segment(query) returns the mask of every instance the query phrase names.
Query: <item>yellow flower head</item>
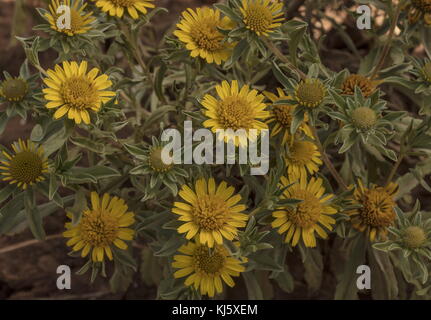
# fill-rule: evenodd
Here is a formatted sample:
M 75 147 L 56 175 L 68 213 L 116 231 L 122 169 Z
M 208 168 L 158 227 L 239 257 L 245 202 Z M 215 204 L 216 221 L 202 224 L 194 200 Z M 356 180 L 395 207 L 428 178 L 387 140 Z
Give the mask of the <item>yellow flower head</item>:
M 296 199 L 303 200 L 294 207 L 281 207 L 272 213 L 275 219 L 272 223 L 272 228 L 279 228 L 277 232 L 281 234 L 286 232 L 285 241 L 293 246 L 297 245 L 301 237 L 306 247 L 316 247 L 316 242 L 315 231 L 320 236 L 325 239 L 327 238 L 327 232 L 321 227 L 323 226 L 330 230 L 334 229 L 332 225 L 337 221 L 330 216 L 338 212 L 336 209 L 327 203 L 333 197 L 332 193 L 324 196 L 325 190 L 322 185 L 322 178 L 311 178 L 308 183 L 306 177 L 302 177 L 298 180 L 290 178 L 281 177 L 281 187 L 286 187 L 293 183 L 295 183 L 286 189 L 280 199 Z
M 151 168 L 153 170 L 157 172 L 166 172 L 173 168 L 174 164 L 173 163 L 169 164 L 165 164 L 163 161 L 162 156 L 163 146 L 158 146 L 150 148 L 150 150 L 148 158 L 148 164 Z
M 152 2 L 155 0 L 92 0 L 96 2 L 96 6 L 100 8 L 104 12 L 109 13 L 110 16 L 114 16 L 122 18 L 126 10 L 133 19 L 139 19 L 139 12 L 146 15 L 148 11 L 147 8 L 153 8 L 156 6 Z
M 373 185 L 369 188 L 364 187 L 361 180 L 358 180 L 358 186 L 354 189 L 353 202 L 355 204 L 363 205 L 361 208 L 352 210 L 347 213 L 351 216 L 351 222 L 353 227 L 361 232 L 366 232 L 369 236 L 371 241 L 375 241 L 377 239 L 385 239 L 387 235 L 387 228 L 393 225 L 396 218 L 396 214 L 394 210 L 396 204 L 393 197 L 398 190 L 398 185 L 394 183 L 391 183 L 384 187 L 380 187 Z
M 0 85 L 0 96 L 4 97 L 7 100 L 11 102 L 16 102 L 20 101 L 25 97 L 28 92 L 28 85 L 26 81 L 24 79 L 17 77 L 18 78 L 13 78 L 5 79 Z
M 307 177 L 307 171 L 311 175 L 318 171 L 322 161 L 320 158 L 321 155 L 317 147 L 314 143 L 310 141 L 300 140 L 294 140 L 293 144 L 289 148 L 288 154 L 287 154 L 285 159 L 288 175 L 290 177 L 293 179 L 298 179 L 301 177 Z
M 266 36 L 270 33 L 274 31 L 274 29 L 280 26 L 283 19 L 284 21 L 282 7 L 283 9 L 283 4 L 277 0 L 242 0 L 242 6 L 240 9 L 243 19 L 246 28 L 254 32 L 259 36 L 263 35 Z
M 202 244 L 206 244 L 212 248 L 216 244 L 223 244 L 223 237 L 231 241 L 238 233 L 237 228 L 245 227 L 249 215 L 242 213 L 247 207 L 242 204 L 238 204 L 241 200 L 241 195 L 237 194 L 233 195 L 235 191 L 233 187 L 228 187 L 225 181 L 217 187 L 213 177 L 208 180 L 201 178 L 196 181 L 194 191 L 188 185 L 183 185 L 179 193 L 180 197 L 186 202 L 174 202 L 174 207 L 171 211 L 180 216 L 177 220 L 186 222 L 178 228 L 178 233 L 186 233 L 186 238 L 191 239 L 196 236 Z
M 84 211 L 80 220 L 76 225 L 71 222 L 67 222 L 65 226 L 67 230 L 63 233 L 64 237 L 69 238 L 67 245 L 71 247 L 73 251 L 78 251 L 82 249 L 81 256 L 86 257 L 91 252 L 92 261 L 97 262 L 103 262 L 105 253 L 109 260 L 113 260 L 113 256 L 111 248 L 114 244 L 118 249 L 127 250 L 127 245 L 124 241 L 129 241 L 133 239 L 135 231 L 128 227 L 132 225 L 135 221 L 133 212 L 127 212 L 128 207 L 124 200 L 115 196 L 111 198 L 108 194 L 104 194 L 101 200 L 96 192 L 91 192 L 91 199 L 92 208 Z M 72 214 L 68 213 L 68 217 L 72 220 Z
M 225 142 L 233 141 L 236 146 L 246 146 L 248 140 L 255 141 L 258 137 L 249 129 L 256 129 L 256 133 L 259 133 L 261 129 L 268 129 L 268 125 L 263 122 L 259 119 L 265 119 L 269 116 L 269 112 L 265 111 L 266 105 L 263 101 L 265 97 L 254 90 L 250 90 L 249 86 L 245 85 L 240 90 L 238 86 L 238 81 L 234 80 L 230 86 L 227 81 L 223 81 L 221 85 L 217 85 L 215 88 L 220 99 L 218 99 L 208 94 L 203 99 L 202 104 L 205 108 L 204 115 L 210 118 L 203 123 L 204 127 L 211 128 L 214 133 L 219 129 L 232 129 L 224 134 L 217 135 L 219 139 L 224 139 Z M 235 137 L 235 131 L 243 128 L 243 132 L 239 132 Z
M 426 243 L 427 239 L 427 235 L 425 231 L 422 227 L 413 225 L 411 225 L 404 230 L 403 237 L 403 242 L 405 246 L 411 249 L 416 249 L 421 247 Z
M 354 110 L 351 114 L 353 124 L 359 129 L 365 131 L 371 129 L 376 123 L 378 121 L 376 111 L 368 107 L 359 107 Z
M 224 41 L 225 37 L 222 33 L 218 31 L 218 28 L 225 29 L 229 29 L 232 24 L 231 20 L 227 17 L 220 18 L 220 11 L 216 9 L 211 9 L 207 7 L 203 7 L 195 10 L 189 9 L 182 13 L 183 19 L 177 25 L 178 29 L 174 33 L 179 39 L 181 41 L 186 44 L 186 48 L 189 50 L 192 57 L 200 57 L 210 63 L 214 62 L 219 65 L 231 56 L 233 44 Z
M 295 137 L 290 134 L 291 125 L 293 118 L 293 114 L 296 108 L 296 105 L 289 105 L 272 105 L 269 111 L 270 115 L 266 123 L 269 124 L 274 123 L 271 132 L 271 137 L 282 133 L 282 145 L 286 144 L 287 142 L 291 143 Z M 293 99 L 289 96 L 286 96 L 284 92 L 281 88 L 277 88 L 278 96 L 270 92 L 264 92 L 264 95 L 274 103 L 281 100 L 286 100 Z M 308 116 L 306 113 L 304 116 L 304 120 L 299 127 L 299 131 L 312 138 L 313 136 L 310 128 L 307 124 Z
M 73 119 L 78 124 L 82 122 L 89 124 L 90 120 L 89 110 L 98 112 L 103 104 L 110 100 L 115 96 L 115 92 L 111 91 L 106 91 L 107 88 L 111 87 L 112 83 L 104 73 L 98 77 L 99 69 L 94 68 L 87 73 L 87 62 L 84 61 L 79 64 L 75 61 L 71 62 L 64 61 L 62 67 L 57 64 L 53 70 L 47 70 L 48 78 L 42 79 L 48 88 L 43 89 L 44 96 L 47 101 L 46 107 L 50 109 L 57 109 L 53 118 L 58 119 L 67 114 L 69 119 Z
M 406 2 L 406 6 L 405 7 L 408 11 L 408 19 L 410 23 L 415 23 L 419 21 L 419 19 L 423 18 L 424 23 L 427 25 L 431 25 L 431 0 L 410 0 L 410 2 Z
M 295 97 L 299 105 L 310 108 L 314 108 L 320 105 L 323 101 L 327 93 L 326 89 L 322 83 L 319 79 L 305 79 L 307 80 L 300 82 L 295 90 Z
M 172 267 L 180 269 L 174 273 L 174 278 L 180 278 L 188 276 L 185 282 L 185 286 L 192 286 L 203 295 L 207 295 L 212 298 L 216 293 L 220 294 L 223 290 L 223 281 L 230 287 L 235 286 L 232 276 L 238 277 L 245 269 L 240 260 L 233 258 L 224 246 L 216 245 L 211 249 L 197 241 L 188 243 L 179 248 L 180 255 L 175 255 Z
M 12 148 L 16 154 L 10 154 L 6 151 L 2 151 L 2 154 L 7 158 L 1 161 L 0 173 L 3 177 L 3 181 L 7 181 L 11 184 L 17 184 L 17 186 L 25 190 L 30 185 L 45 180 L 43 174 L 48 172 L 48 160 L 44 155 L 43 147 L 37 147 L 29 140 L 26 142 L 19 139 L 18 142 L 12 143 Z
M 375 91 L 377 86 L 381 81 L 373 81 L 366 77 L 361 75 L 355 74 L 350 74 L 343 82 L 341 87 L 342 93 L 342 94 L 349 95 L 353 95 L 355 91 L 356 86 L 360 88 L 362 93 L 364 97 L 368 97 L 372 95 Z
M 46 13 L 45 16 L 53 30 L 63 33 L 69 36 L 74 36 L 74 35 L 87 33 L 91 29 L 91 25 L 96 19 L 92 16 L 92 12 L 84 14 L 83 10 L 86 8 L 87 4 L 81 4 L 80 0 L 75 0 L 72 7 L 71 0 L 52 0 L 50 6 L 49 4 L 50 13 Z M 70 8 L 70 26 L 65 25 L 64 28 L 59 28 L 57 21 L 63 19 L 59 18 L 65 13 L 62 9 L 58 14 L 58 8 L 63 5 Z

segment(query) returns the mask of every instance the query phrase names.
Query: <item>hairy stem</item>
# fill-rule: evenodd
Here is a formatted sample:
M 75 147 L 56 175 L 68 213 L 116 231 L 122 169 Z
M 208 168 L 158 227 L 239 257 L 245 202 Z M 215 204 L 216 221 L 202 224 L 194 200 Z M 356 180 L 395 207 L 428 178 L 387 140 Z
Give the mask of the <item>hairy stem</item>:
M 391 170 L 386 181 L 385 185 L 387 186 L 393 179 L 398 169 L 404 158 L 404 154 L 400 154 L 397 161 Z
M 337 182 L 342 189 L 347 190 L 348 190 L 348 186 L 347 185 L 339 174 L 330 160 L 327 155 L 318 136 L 316 128 L 314 126 L 310 126 L 318 148 L 324 162 L 331 174 Z
M 391 24 L 387 40 L 383 49 L 382 53 L 378 62 L 372 73 L 371 78 L 372 79 L 373 79 L 377 76 L 379 71 L 380 71 L 384 64 L 387 56 L 390 50 L 392 41 L 394 36 L 395 29 L 400 15 L 402 1 L 400 1 L 396 9 L 396 11 Z
M 264 43 L 265 43 L 268 48 L 279 60 L 288 65 L 290 69 L 298 73 L 302 80 L 305 80 L 308 76 L 304 73 L 298 68 L 273 44 L 273 42 L 266 38 L 262 38 Z

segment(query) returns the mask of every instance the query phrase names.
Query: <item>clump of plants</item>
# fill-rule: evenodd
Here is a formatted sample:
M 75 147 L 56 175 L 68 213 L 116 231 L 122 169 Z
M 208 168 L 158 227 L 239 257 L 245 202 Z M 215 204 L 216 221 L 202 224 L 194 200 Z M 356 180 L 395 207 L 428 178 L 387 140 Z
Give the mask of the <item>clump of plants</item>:
M 277 291 L 294 297 L 299 287 L 305 287 L 308 296 L 322 297 L 324 282 L 335 284 L 324 292 L 325 298 L 356 299 L 365 293 L 376 299 L 430 299 L 431 220 L 428 177 L 431 172 L 431 99 L 430 4 L 426 0 L 358 1 L 346 8 L 343 1 L 312 1 L 298 10 L 278 0 L 226 0 L 208 7 L 187 8 L 162 35 L 155 22 L 169 12 L 152 0 L 53 0 L 37 10 L 42 23 L 33 28 L 39 35 L 26 38 L 18 37 L 27 55 L 18 75 L 5 74 L 0 83 L 0 131 L 4 134 L 10 120 L 17 116 L 34 124 L 31 134 L 1 148 L 0 182 L 0 235 L 14 234 L 27 226 L 38 240 L 45 240 L 45 217 L 60 211 L 64 217 L 64 249 L 83 263 L 78 273 L 92 281 L 99 276 L 108 278 L 113 291 L 126 290 L 136 279 L 157 287 L 157 299 L 225 298 L 238 289 L 242 298 L 271 299 Z M 215 145 L 230 146 L 238 153 L 250 143 L 268 144 L 268 171 L 258 175 L 249 174 L 257 163 L 239 163 L 225 154 L 209 164 L 183 161 L 196 152 L 183 145 L 176 155 L 178 161 L 166 162 L 167 129 L 176 129 L 186 141 L 186 121 L 191 122 L 194 130 L 208 129 Z M 356 6 L 365 3 L 372 8 L 372 29 L 361 31 L 370 47 L 359 50 L 347 32 L 334 21 L 328 10 L 357 20 Z M 325 41 L 319 41 L 329 26 L 344 42 L 355 62 L 350 69 L 333 70 L 324 63 Z M 357 287 L 358 266 L 369 265 L 373 284 L 366 293 Z M 40 64 L 40 56 L 49 50 L 57 54 L 51 65 Z M 62 6 L 70 7 L 70 21 L 57 10 Z M 378 14 L 385 17 L 381 25 L 373 19 Z M 201 140 L 192 140 L 191 148 L 196 148 Z M 223 137 L 215 132 L 225 130 Z

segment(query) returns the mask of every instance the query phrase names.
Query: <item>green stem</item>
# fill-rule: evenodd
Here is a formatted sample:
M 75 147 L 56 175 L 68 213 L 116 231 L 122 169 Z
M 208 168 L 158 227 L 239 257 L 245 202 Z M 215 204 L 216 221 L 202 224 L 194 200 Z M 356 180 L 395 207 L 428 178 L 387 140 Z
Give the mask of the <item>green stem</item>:
M 276 56 L 279 60 L 288 65 L 289 68 L 297 73 L 298 73 L 302 80 L 305 80 L 308 76 L 304 73 L 291 62 L 268 38 L 262 38 L 263 41 L 271 52 Z
M 327 155 L 319 138 L 315 126 L 310 125 L 315 141 L 321 155 L 323 161 L 330 172 L 341 188 L 345 190 L 345 191 L 349 189 L 347 185 L 339 174 L 330 160 Z
M 400 154 L 397 161 L 391 170 L 390 174 L 389 174 L 385 184 L 387 186 L 393 179 L 396 173 L 404 158 L 404 154 Z
M 392 41 L 394 36 L 395 29 L 400 15 L 402 1 L 400 1 L 396 9 L 396 11 L 390 27 L 389 34 L 386 42 L 379 60 L 374 69 L 372 74 L 370 78 L 373 79 L 378 75 L 378 73 L 383 66 L 385 62 L 387 56 L 390 50 Z

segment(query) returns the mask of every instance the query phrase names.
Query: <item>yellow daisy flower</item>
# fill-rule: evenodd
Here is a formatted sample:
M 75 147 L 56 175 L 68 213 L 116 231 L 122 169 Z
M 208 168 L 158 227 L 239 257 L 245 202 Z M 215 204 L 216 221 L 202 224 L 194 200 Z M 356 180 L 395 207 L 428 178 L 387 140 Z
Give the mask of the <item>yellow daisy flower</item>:
M 290 133 L 291 124 L 293 119 L 293 114 L 297 105 L 272 105 L 269 111 L 270 115 L 266 123 L 269 124 L 274 123 L 271 132 L 271 137 L 278 135 L 280 133 L 282 133 L 282 145 L 286 144 L 287 142 L 292 143 L 294 137 Z M 286 96 L 284 92 L 281 88 L 277 88 L 278 96 L 270 92 L 265 91 L 264 95 L 274 103 L 281 100 L 287 100 L 292 99 L 290 96 Z M 309 137 L 313 139 L 313 135 L 310 128 L 307 124 L 308 119 L 308 115 L 306 113 L 304 116 L 304 120 L 298 128 L 300 132 L 302 132 Z
M 384 187 L 373 185 L 369 188 L 364 187 L 362 181 L 358 179 L 358 186 L 355 188 L 353 196 L 353 203 L 361 205 L 363 207 L 346 212 L 351 216 L 351 222 L 353 227 L 361 232 L 364 232 L 368 234 L 371 241 L 386 239 L 388 226 L 389 227 L 393 225 L 396 218 L 395 208 L 396 204 L 393 198 L 398 190 L 398 185 L 394 183 L 391 183 Z
M 63 232 L 63 237 L 70 238 L 66 244 L 71 247 L 73 251 L 79 251 L 82 249 L 81 256 L 86 257 L 91 252 L 92 261 L 97 262 L 103 262 L 105 253 L 109 260 L 113 260 L 112 247 L 113 245 L 123 250 L 127 250 L 127 245 L 124 241 L 132 241 L 135 231 L 128 227 L 132 225 L 135 221 L 133 212 L 127 212 L 128 207 L 124 200 L 115 196 L 111 198 L 108 194 L 104 194 L 101 200 L 96 192 L 91 192 L 91 199 L 92 209 L 88 209 L 83 212 L 80 221 L 75 225 L 68 221 L 65 225 L 67 231 Z M 68 213 L 68 217 L 72 220 L 72 214 Z
M 93 13 L 91 12 L 84 14 L 83 11 L 86 8 L 87 4 L 81 4 L 80 0 L 75 0 L 72 7 L 71 0 L 52 0 L 49 5 L 50 13 L 46 13 L 45 16 L 49 23 L 52 29 L 58 32 L 64 33 L 69 36 L 74 36 L 74 35 L 87 33 L 91 29 L 91 25 L 96 19 L 92 15 Z M 57 24 L 58 20 L 62 14 L 57 13 L 58 7 L 64 5 L 70 8 L 70 28 L 59 28 Z
M 282 21 L 284 20 L 283 15 L 283 4 L 277 0 L 242 0 L 242 6 L 240 9 L 243 19 L 246 28 L 254 32 L 259 36 L 263 35 L 266 36 L 270 33 L 274 31 L 274 29 L 280 26 Z
M 181 41 L 186 44 L 186 48 L 191 51 L 190 53 L 191 57 L 200 57 L 210 63 L 214 62 L 219 65 L 224 61 L 228 60 L 232 53 L 232 49 L 234 45 L 224 41 L 225 37 L 222 33 L 218 31 L 218 28 L 225 29 L 229 29 L 232 25 L 231 20 L 227 17 L 220 18 L 220 11 L 208 8 L 207 6 L 202 8 L 197 8 L 196 10 L 188 9 L 182 13 L 183 19 L 177 25 L 178 29 L 174 33 L 179 39 Z
M 290 177 L 293 179 L 298 179 L 301 177 L 307 177 L 307 172 L 312 175 L 319 170 L 319 166 L 322 165 L 322 161 L 320 158 L 321 155 L 317 148 L 316 144 L 310 141 L 302 140 L 295 140 L 290 147 L 289 145 L 289 149 L 285 159 L 288 175 Z
M 145 14 L 148 12 L 147 8 L 153 8 L 156 6 L 152 2 L 155 0 L 92 0 L 96 2 L 96 6 L 100 8 L 104 12 L 109 13 L 110 16 L 114 16 L 122 18 L 126 10 L 130 16 L 134 19 L 139 19 L 139 12 Z
M 283 193 L 280 199 L 297 199 L 303 201 L 298 203 L 295 208 L 289 207 L 281 207 L 272 213 L 275 219 L 272 223 L 272 228 L 279 228 L 277 232 L 281 234 L 286 232 L 285 241 L 293 246 L 297 245 L 301 237 L 306 247 L 316 247 L 316 242 L 315 231 L 321 237 L 327 239 L 327 232 L 321 227 L 324 226 L 329 230 L 333 230 L 333 225 L 336 221 L 331 215 L 338 213 L 336 209 L 327 203 L 333 196 L 331 193 L 324 196 L 325 190 L 322 185 L 322 178 L 311 178 L 308 183 L 306 177 L 302 177 L 298 180 L 281 177 L 281 187 L 286 187 L 290 185 Z
M 24 190 L 35 183 L 45 180 L 43 174 L 48 172 L 48 160 L 44 155 L 43 147 L 36 147 L 34 143 L 29 140 L 26 142 L 19 139 L 18 142 L 13 143 L 11 146 L 15 154 L 10 154 L 4 150 L 2 153 L 6 159 L 0 161 L 1 162 L 0 169 L 0 173 L 3 177 L 2 181 L 7 181 L 11 184 L 15 184 Z
M 183 185 L 179 193 L 180 197 L 186 202 L 174 202 L 174 207 L 171 211 L 180 216 L 177 220 L 186 222 L 178 228 L 178 233 L 186 233 L 186 238 L 191 239 L 196 236 L 202 244 L 206 244 L 212 248 L 216 244 L 223 244 L 223 237 L 231 241 L 238 233 L 237 228 L 245 227 L 249 215 L 242 213 L 247 207 L 242 204 L 238 204 L 241 200 L 241 194 L 233 195 L 235 191 L 233 187 L 228 187 L 226 181 L 217 186 L 213 178 L 206 180 L 202 178 L 196 181 L 194 191 L 188 185 Z
M 192 286 L 203 295 L 207 295 L 212 298 L 216 293 L 219 294 L 223 292 L 223 281 L 231 288 L 235 285 L 232 276 L 238 277 L 241 272 L 245 272 L 245 267 L 241 265 L 241 261 L 232 257 L 228 251 L 224 246 L 216 245 L 212 250 L 198 241 L 188 243 L 179 248 L 180 255 L 175 255 L 172 267 L 181 269 L 174 273 L 174 278 L 180 278 L 188 276 L 185 282 L 185 286 Z
M 247 140 L 254 141 L 258 138 L 250 129 L 256 129 L 258 134 L 263 129 L 268 129 L 268 125 L 263 122 L 259 119 L 265 119 L 269 116 L 269 112 L 265 111 L 266 105 L 263 101 L 265 97 L 254 90 L 250 90 L 249 86 L 245 85 L 240 90 L 238 86 L 238 81 L 233 80 L 230 86 L 226 80 L 215 87 L 219 98 L 218 100 L 209 94 L 205 95 L 203 101 L 201 102 L 205 109 L 204 113 L 209 119 L 202 124 L 214 132 L 218 129 L 230 130 L 218 135 L 218 139 L 222 139 L 226 142 L 232 141 L 237 146 L 247 146 Z M 235 130 L 244 129 L 236 137 Z
M 49 102 L 45 105 L 48 109 L 55 108 L 54 118 L 58 119 L 67 114 L 69 119 L 73 119 L 78 124 L 82 122 L 89 124 L 90 120 L 89 110 L 96 112 L 100 111 L 101 106 L 115 96 L 115 92 L 111 91 L 106 91 L 107 88 L 111 87 L 112 83 L 104 73 L 98 77 L 99 69 L 94 68 L 87 73 L 87 62 L 84 61 L 79 64 L 75 61 L 71 62 L 64 61 L 62 67 L 57 64 L 53 70 L 47 70 L 48 77 L 43 79 L 48 88 L 43 89 L 44 97 Z

